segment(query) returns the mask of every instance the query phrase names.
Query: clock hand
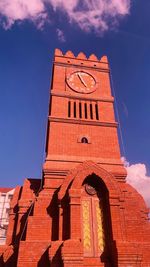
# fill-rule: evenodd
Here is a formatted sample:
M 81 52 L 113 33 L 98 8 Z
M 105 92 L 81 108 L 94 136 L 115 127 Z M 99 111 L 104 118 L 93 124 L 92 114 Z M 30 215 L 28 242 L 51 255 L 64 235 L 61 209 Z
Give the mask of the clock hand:
M 81 75 L 78 73 L 78 76 L 81 81 L 84 85 L 86 88 L 87 86 L 87 85 L 84 81 Z

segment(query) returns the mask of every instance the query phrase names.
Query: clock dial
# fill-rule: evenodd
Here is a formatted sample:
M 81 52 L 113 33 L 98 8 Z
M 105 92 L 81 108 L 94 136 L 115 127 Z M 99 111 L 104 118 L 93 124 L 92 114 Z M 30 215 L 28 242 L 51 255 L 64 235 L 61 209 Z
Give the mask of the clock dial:
M 74 72 L 67 77 L 67 82 L 70 88 L 77 92 L 82 93 L 86 93 L 86 94 L 94 92 L 96 89 L 96 81 L 92 75 L 86 72 L 82 71 L 77 71 L 75 72 Z

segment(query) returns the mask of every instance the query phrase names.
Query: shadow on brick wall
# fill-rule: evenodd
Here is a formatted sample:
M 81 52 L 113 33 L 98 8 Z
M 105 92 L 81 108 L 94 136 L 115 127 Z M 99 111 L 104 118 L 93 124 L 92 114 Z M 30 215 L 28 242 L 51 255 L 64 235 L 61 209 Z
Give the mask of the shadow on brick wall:
M 47 249 L 41 257 L 37 265 L 37 267 L 50 267 L 51 265 L 49 260 L 48 249 Z
M 47 208 L 47 212 L 49 216 L 50 216 L 52 220 L 52 224 L 51 239 L 53 241 L 55 241 L 59 239 L 59 215 L 58 198 L 58 193 L 59 189 L 57 189 L 54 194 L 49 206 Z

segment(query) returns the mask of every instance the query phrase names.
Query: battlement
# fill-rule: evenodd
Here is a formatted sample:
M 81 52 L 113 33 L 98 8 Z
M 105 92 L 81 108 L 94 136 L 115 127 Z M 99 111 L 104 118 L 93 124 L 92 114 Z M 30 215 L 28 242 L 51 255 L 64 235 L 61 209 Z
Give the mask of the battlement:
M 65 53 L 64 53 L 59 49 L 55 49 L 54 60 L 56 62 L 60 62 L 69 64 L 69 63 L 73 64 L 82 65 L 86 66 L 87 64 L 91 66 L 89 67 L 96 67 L 100 68 L 109 69 L 109 64 L 107 56 L 102 56 L 99 60 L 95 54 L 91 54 L 88 58 L 83 52 L 80 52 L 76 57 L 72 51 L 70 51 L 70 50 Z

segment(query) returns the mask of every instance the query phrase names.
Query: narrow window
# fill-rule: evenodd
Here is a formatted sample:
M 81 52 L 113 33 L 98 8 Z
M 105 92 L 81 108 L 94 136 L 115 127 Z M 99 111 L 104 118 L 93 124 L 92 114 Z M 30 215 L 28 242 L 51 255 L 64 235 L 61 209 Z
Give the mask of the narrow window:
M 98 106 L 99 105 L 95 104 L 95 108 L 96 116 L 96 120 L 100 120 L 99 119 Z
M 79 117 L 82 118 L 82 107 L 80 102 L 79 105 Z
M 85 119 L 87 119 L 87 104 L 85 102 L 84 106 L 85 114 Z
M 93 113 L 92 104 L 90 104 L 90 118 L 93 119 Z
M 69 100 L 68 105 L 68 117 L 71 117 L 71 102 Z
M 82 137 L 81 142 L 82 143 L 88 143 L 88 139 L 86 137 Z
M 76 102 L 74 102 L 74 118 L 76 118 Z
M 10 194 L 9 196 L 8 194 L 8 199 L 11 201 L 13 197 L 14 196 Z

